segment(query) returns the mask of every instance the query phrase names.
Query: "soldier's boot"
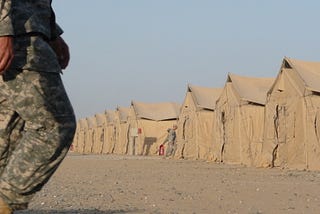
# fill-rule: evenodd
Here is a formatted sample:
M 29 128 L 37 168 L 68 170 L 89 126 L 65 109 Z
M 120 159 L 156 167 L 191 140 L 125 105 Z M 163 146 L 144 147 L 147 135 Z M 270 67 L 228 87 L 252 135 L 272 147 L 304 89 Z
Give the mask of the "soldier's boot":
M 13 212 L 11 208 L 9 207 L 7 203 L 5 203 L 0 197 L 0 214 L 13 214 Z

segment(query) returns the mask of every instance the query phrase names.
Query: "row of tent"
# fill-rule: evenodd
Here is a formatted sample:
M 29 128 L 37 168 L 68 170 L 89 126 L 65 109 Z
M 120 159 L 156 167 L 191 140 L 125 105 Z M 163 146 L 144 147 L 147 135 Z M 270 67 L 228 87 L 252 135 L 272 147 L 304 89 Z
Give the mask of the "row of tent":
M 170 103 L 147 103 L 132 101 L 130 107 L 119 107 L 113 111 L 108 111 L 78 120 L 78 126 L 73 144 L 73 151 L 81 153 L 148 155 L 158 155 L 158 149 L 167 136 L 167 129 L 176 124 L 178 125 L 176 150 L 174 156 L 176 158 L 212 160 L 229 164 L 240 164 L 259 167 L 279 167 L 291 169 L 297 169 L 320 170 L 320 62 L 309 62 L 285 57 L 282 62 L 277 78 L 264 78 L 246 77 L 229 73 L 224 88 L 211 88 L 188 85 L 185 98 L 182 104 Z

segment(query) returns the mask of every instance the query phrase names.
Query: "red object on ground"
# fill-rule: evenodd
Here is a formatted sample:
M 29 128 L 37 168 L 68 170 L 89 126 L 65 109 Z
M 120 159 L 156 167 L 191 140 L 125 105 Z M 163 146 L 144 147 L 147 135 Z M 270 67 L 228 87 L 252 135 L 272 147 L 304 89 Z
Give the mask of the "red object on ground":
M 159 155 L 162 156 L 164 155 L 164 145 L 160 145 L 159 150 Z

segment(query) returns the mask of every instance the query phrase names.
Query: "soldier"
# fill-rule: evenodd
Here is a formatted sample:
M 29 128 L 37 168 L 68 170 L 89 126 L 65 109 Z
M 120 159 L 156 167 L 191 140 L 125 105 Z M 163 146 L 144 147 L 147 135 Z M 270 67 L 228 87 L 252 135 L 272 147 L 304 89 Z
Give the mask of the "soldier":
M 28 204 L 36 192 L 40 190 L 50 178 L 66 155 L 72 142 L 76 126 L 74 113 L 60 77 L 61 71 L 67 67 L 69 60 L 69 53 L 68 46 L 61 37 L 62 31 L 55 22 L 55 16 L 51 6 L 51 0 L 0 0 L 0 72 L 2 76 L 0 76 L 0 214 L 11 214 L 14 210 L 27 209 Z
M 176 144 L 175 146 L 176 136 L 176 132 L 175 130 L 177 129 L 177 125 L 173 125 L 173 127 L 168 129 L 167 131 L 168 133 L 167 137 L 162 145 L 163 145 L 167 142 L 168 142 L 168 146 L 166 152 L 166 157 L 169 157 L 174 155 Z

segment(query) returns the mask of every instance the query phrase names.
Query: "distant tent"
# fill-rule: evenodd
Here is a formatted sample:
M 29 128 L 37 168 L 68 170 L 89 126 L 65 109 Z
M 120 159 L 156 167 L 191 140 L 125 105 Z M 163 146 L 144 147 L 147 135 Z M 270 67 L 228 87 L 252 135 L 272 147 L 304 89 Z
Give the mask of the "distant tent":
M 117 107 L 115 117 L 115 125 L 116 137 L 115 146 L 113 152 L 113 153 L 118 154 L 126 154 L 127 150 L 128 138 L 128 121 L 129 107 Z
M 89 154 L 93 152 L 93 146 L 95 142 L 95 134 L 96 134 L 95 130 L 97 126 L 97 122 L 95 116 L 89 116 L 91 117 L 87 117 L 87 120 L 88 126 L 86 140 L 85 144 L 84 151 L 85 154 Z
M 116 135 L 115 118 L 116 112 L 113 110 L 106 110 L 105 112 L 106 118 L 106 122 L 104 130 L 104 141 L 102 151 L 103 154 L 108 154 L 113 153 L 115 147 L 116 139 Z
M 273 78 L 261 78 L 245 77 L 232 74 L 228 74 L 227 80 L 221 95 L 216 104 L 216 119 L 215 132 L 216 136 L 214 142 L 215 157 L 218 161 L 235 164 L 256 165 L 259 160 L 262 146 L 264 125 L 264 108 L 266 100 L 267 92 L 271 87 L 274 80 Z
M 79 127 L 77 136 L 77 145 L 75 149 L 76 152 L 80 153 L 84 153 L 85 144 L 87 136 L 88 124 L 86 118 L 83 118 L 78 121 Z
M 268 94 L 266 108 L 265 112 L 266 116 L 264 141 L 263 146 L 263 157 L 261 165 L 268 166 L 276 166 L 293 169 L 302 169 L 319 170 L 320 168 L 320 84 L 320 62 L 308 62 L 284 57 L 278 76 Z
M 178 119 L 180 105 L 176 103 L 169 102 L 155 103 L 146 103 L 142 102 L 132 101 L 130 110 L 129 119 L 129 137 L 128 154 L 133 155 L 153 155 L 157 154 L 157 150 L 160 145 L 164 141 L 167 136 L 167 129 L 172 127 L 173 125 L 177 123 L 177 117 Z
M 76 129 L 73 140 L 72 144 L 70 148 L 70 151 L 74 152 L 78 152 L 78 146 L 79 140 L 80 134 L 79 136 L 80 130 L 80 126 L 79 119 L 77 122 Z
M 212 131 L 215 117 L 215 104 L 222 91 L 222 88 L 212 88 L 188 85 L 186 95 L 180 112 L 177 133 L 177 150 L 174 157 L 180 158 L 197 159 L 201 159 L 208 160 L 212 159 L 213 153 L 213 139 L 214 135 Z
M 104 141 L 104 137 L 106 125 L 106 114 L 104 113 L 97 113 L 99 114 L 95 114 L 96 121 L 95 136 L 94 142 L 92 150 L 93 150 L 93 153 L 97 154 L 101 154 L 102 152 Z

